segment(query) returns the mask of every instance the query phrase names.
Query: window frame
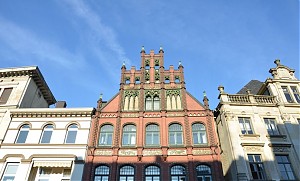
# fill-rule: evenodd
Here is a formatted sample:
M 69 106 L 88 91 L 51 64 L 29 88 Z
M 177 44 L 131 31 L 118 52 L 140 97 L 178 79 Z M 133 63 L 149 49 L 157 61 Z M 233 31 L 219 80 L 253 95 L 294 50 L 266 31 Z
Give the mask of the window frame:
M 176 180 L 180 180 L 180 179 L 184 178 L 184 180 L 187 180 L 187 176 L 186 167 L 182 165 L 176 164 L 177 165 L 172 165 L 170 168 L 170 181 L 173 181 L 173 177 L 175 177 Z M 182 173 L 179 173 L 178 170 L 174 170 L 177 169 L 179 169 L 179 166 L 182 170 Z M 176 167 L 178 168 L 175 168 Z
M 161 181 L 160 173 L 161 175 L 161 170 L 159 166 L 155 165 L 149 165 L 145 167 L 144 172 L 145 177 L 145 181 L 157 181 L 157 177 L 159 181 L 160 179 Z
M 269 136 L 276 136 L 280 135 L 280 133 L 277 125 L 276 120 L 275 118 L 263 118 L 267 131 Z
M 197 122 L 193 124 L 192 123 L 192 128 L 193 144 L 196 145 L 204 145 L 208 144 L 207 135 L 206 126 L 202 123 Z M 196 125 L 201 125 L 199 126 L 205 129 L 199 129 L 199 130 L 194 129 Z M 195 139 L 194 134 L 198 135 L 197 136 L 197 141 L 199 142 L 195 143 Z M 205 133 L 204 134 L 205 139 L 203 139 L 203 135 L 201 134 Z
M 67 144 L 76 144 L 76 140 L 78 131 L 78 125 L 75 123 L 73 123 L 69 125 L 67 129 L 65 138 L 64 143 Z M 73 139 L 69 138 L 69 136 L 71 132 L 75 132 L 75 135 Z M 73 127 L 72 129 L 72 126 L 76 126 L 76 128 Z M 68 141 L 68 139 L 70 139 L 72 140 Z
M 145 130 L 145 145 L 148 146 L 160 146 L 160 129 L 159 125 L 151 123 L 151 124 L 146 125 Z M 158 140 L 157 139 L 158 143 L 157 144 L 153 142 L 155 142 L 154 140 L 155 134 L 157 134 Z M 156 126 L 157 130 L 150 130 L 151 125 L 152 126 Z M 150 144 L 147 140 L 148 136 L 150 136 L 151 143 Z
M 51 139 L 54 127 L 53 124 L 48 124 L 46 125 L 45 125 L 42 131 L 42 132 L 39 143 L 44 144 L 50 143 L 51 141 Z M 45 132 L 48 134 L 49 138 L 47 138 L 43 137 L 45 136 Z M 52 128 L 47 128 L 48 126 L 52 126 Z M 44 139 L 44 138 L 47 139 L 45 140 Z M 47 141 L 45 142 L 43 141 Z
M 213 176 L 212 178 L 213 173 L 212 175 L 212 171 L 211 167 L 205 164 L 201 164 L 197 165 L 195 169 L 196 171 L 196 177 L 198 181 L 198 178 L 203 178 L 201 179 L 206 181 L 206 177 L 207 178 L 211 179 L 209 180 L 212 181 Z M 209 171 L 209 173 L 199 173 L 202 171 Z M 204 170 L 204 168 L 209 168 L 206 170 Z
M 296 179 L 294 171 L 288 155 L 275 154 L 275 159 L 277 163 L 278 173 L 280 173 L 280 175 L 281 179 L 286 180 L 294 180 Z M 282 172 L 284 172 L 288 178 L 284 178 L 282 174 Z M 287 165 L 290 165 L 288 166 L 290 170 L 289 172 L 287 169 Z M 282 157 L 285 157 L 286 158 L 284 162 L 282 158 Z M 281 161 L 278 160 L 278 156 L 279 157 L 281 158 Z M 282 165 L 283 163 L 283 167 L 278 166 L 281 165 Z M 279 169 L 281 168 L 284 168 L 284 170 Z M 293 178 L 290 178 L 291 174 Z M 290 172 L 290 174 L 287 173 Z
M 135 146 L 137 142 L 137 130 L 136 125 L 132 124 L 127 124 L 123 126 L 122 133 L 122 146 L 130 147 L 131 146 Z M 134 131 L 130 130 L 130 131 L 125 130 L 125 128 L 128 126 L 133 126 L 135 130 Z M 126 140 L 125 139 L 125 134 L 127 138 L 127 144 L 124 144 Z M 134 135 L 134 143 L 132 143 L 133 139 L 132 138 Z
M 265 180 L 267 179 L 266 174 L 266 172 L 264 166 L 263 161 L 260 154 L 247 154 L 247 157 L 252 178 L 252 179 L 257 180 L 255 179 L 260 180 Z M 254 174 L 252 173 L 256 173 L 257 178 L 254 178 Z M 259 169 L 262 169 L 260 172 Z M 259 160 L 256 159 L 259 158 Z M 251 157 L 252 159 L 249 158 Z
M 31 128 L 29 124 L 28 123 L 24 123 L 26 124 L 23 124 L 20 128 L 18 132 L 18 134 L 15 141 L 16 144 L 22 144 L 26 143 L 26 141 L 28 137 L 29 131 L 30 133 L 30 128 Z M 26 136 L 23 136 L 26 138 L 22 138 L 20 136 L 22 133 L 22 137 L 24 133 Z M 24 139 L 24 141 L 22 140 L 18 140 L 21 139 L 19 138 Z M 24 128 L 25 126 L 29 126 L 25 128 Z
M 3 181 L 5 177 L 12 178 L 13 176 L 13 180 L 14 180 L 18 170 L 18 168 L 20 164 L 19 162 L 7 162 L 5 168 L 3 172 L 3 175 L 1 177 L 1 181 Z M 16 173 L 5 173 L 8 171 L 8 167 L 9 167 L 11 166 L 17 166 L 15 172 Z
M 103 124 L 100 128 L 100 132 L 98 142 L 98 146 L 111 146 L 113 145 L 114 131 L 114 126 L 110 124 Z M 105 126 L 110 126 L 111 130 L 103 130 Z M 102 144 L 100 144 L 100 139 L 101 139 L 104 138 L 105 140 L 106 141 Z M 112 142 L 108 143 L 107 142 L 107 141 L 109 137 L 110 136 L 111 136 L 111 140 L 110 141 Z
M 129 181 L 128 178 L 133 178 L 133 181 L 135 180 L 135 167 L 131 165 L 124 165 L 120 167 L 119 170 L 119 180 L 121 180 L 121 177 L 124 177 L 126 181 Z M 125 172 L 123 175 L 122 171 L 123 171 L 122 169 L 124 169 L 124 172 Z M 126 166 L 127 170 L 125 170 L 125 168 Z M 128 172 L 133 172 L 132 174 Z M 129 168 L 131 170 L 128 170 Z
M 286 85 L 282 85 L 281 88 L 284 95 L 285 99 L 287 102 L 288 103 L 295 103 L 295 100 L 292 94 L 291 95 L 290 86 Z
M 177 123 L 173 123 L 169 125 L 168 129 L 169 135 L 168 133 L 169 138 L 168 143 L 169 141 L 169 146 L 182 146 L 184 145 L 183 132 L 183 128 L 181 124 Z M 171 130 L 171 127 L 175 127 L 173 126 L 178 125 L 180 126 L 180 130 Z M 171 143 L 171 139 L 173 136 L 174 142 L 175 143 Z M 178 139 L 180 135 L 181 140 L 178 140 Z M 181 143 L 179 143 L 177 142 L 181 141 Z M 175 134 L 173 135 L 170 134 Z
M 290 87 L 293 97 L 294 95 L 294 100 L 297 100 L 294 102 L 300 103 L 300 94 L 299 90 L 296 85 L 291 86 L 293 85 L 290 86 Z
M 14 88 L 12 87 L 0 87 L 0 105 L 4 105 L 7 104 L 8 100 L 9 102 L 9 97 L 11 96 L 11 92 L 12 93 Z M 5 91 L 7 90 L 9 90 L 6 94 Z
M 95 167 L 94 176 L 94 181 L 105 181 L 109 180 L 110 176 L 110 167 L 106 165 L 99 165 Z M 102 167 L 106 170 L 100 170 L 100 167 Z M 102 177 L 106 177 L 108 179 L 104 180 L 105 178 Z M 99 171 L 97 174 L 97 169 L 99 169 Z M 101 177 L 98 179 L 96 179 L 96 177 Z
M 238 119 L 240 130 L 243 135 L 253 135 L 255 134 L 254 130 L 252 126 L 251 119 L 250 117 L 238 117 Z M 242 123 L 243 127 L 241 125 Z M 246 126 L 249 125 L 249 127 Z M 250 132 L 251 130 L 251 134 Z

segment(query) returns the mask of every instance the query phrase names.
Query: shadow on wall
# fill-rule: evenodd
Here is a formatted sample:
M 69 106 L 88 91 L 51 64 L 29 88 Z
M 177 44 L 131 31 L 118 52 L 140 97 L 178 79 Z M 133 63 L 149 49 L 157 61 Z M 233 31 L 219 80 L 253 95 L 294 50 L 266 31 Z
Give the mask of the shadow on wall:
M 253 138 L 251 144 L 248 139 L 246 144 L 240 144 L 243 146 L 244 156 L 240 156 L 229 163 L 229 167 L 226 162 L 225 164 L 224 157 L 224 151 L 223 149 L 221 155 L 223 158 L 222 163 L 224 168 L 228 168 L 224 174 L 225 180 L 230 181 L 238 181 L 261 180 L 300 180 L 300 173 L 298 170 L 300 167 L 299 155 L 300 151 L 300 145 L 299 141 L 300 133 L 300 128 L 299 124 L 291 124 L 289 121 L 284 124 L 277 124 L 277 130 L 268 130 L 269 134 L 266 136 L 265 140 L 270 140 L 264 144 L 262 141 L 253 141 Z M 239 144 L 237 141 L 231 144 Z M 262 140 L 264 138 L 258 138 Z
M 84 173 L 83 180 L 96 180 L 102 178 L 104 181 L 105 179 L 114 181 L 121 180 L 135 180 L 140 181 L 144 180 L 159 181 L 159 180 L 164 181 L 170 180 L 179 181 L 199 181 L 206 180 L 223 181 L 224 179 L 222 171 L 221 164 L 219 161 L 209 162 L 203 161 L 208 159 L 206 154 L 205 156 L 206 158 L 201 159 L 201 156 L 197 156 L 195 160 L 191 154 L 190 160 L 192 160 L 187 162 L 183 161 L 186 156 L 168 156 L 168 158 L 161 156 L 148 156 L 140 157 L 132 156 L 119 156 L 117 162 L 106 162 L 92 163 L 90 162 L 86 163 Z M 89 173 L 88 168 L 92 168 Z

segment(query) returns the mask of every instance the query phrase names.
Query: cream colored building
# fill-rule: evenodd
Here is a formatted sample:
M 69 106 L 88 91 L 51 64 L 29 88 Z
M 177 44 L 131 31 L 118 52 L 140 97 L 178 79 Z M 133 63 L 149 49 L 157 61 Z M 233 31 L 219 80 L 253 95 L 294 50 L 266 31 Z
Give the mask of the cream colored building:
M 252 94 L 250 89 L 243 94 L 227 94 L 222 86 L 219 87 L 220 94 L 219 96 L 220 102 L 215 113 L 217 126 L 221 147 L 221 154 L 223 170 L 226 179 L 231 181 L 238 180 L 300 180 L 300 174 L 299 170 L 300 166 L 299 124 L 300 116 L 300 81 L 294 76 L 294 70 L 280 64 L 280 60 L 275 60 L 276 67 L 269 70 L 273 77 L 268 79 L 260 85 L 256 92 Z M 243 90 L 252 87 L 247 85 Z M 249 84 L 255 89 L 254 84 Z
M 27 180 L 32 181 L 42 181 L 72 180 L 77 181 L 81 180 L 82 176 L 91 119 L 93 108 L 65 108 L 65 103 L 61 101 L 57 103 L 38 68 L 39 67 L 27 67 L 0 69 L 0 166 L 0 181 L 12 180 L 19 181 Z M 50 108 L 48 107 L 56 102 L 56 108 Z

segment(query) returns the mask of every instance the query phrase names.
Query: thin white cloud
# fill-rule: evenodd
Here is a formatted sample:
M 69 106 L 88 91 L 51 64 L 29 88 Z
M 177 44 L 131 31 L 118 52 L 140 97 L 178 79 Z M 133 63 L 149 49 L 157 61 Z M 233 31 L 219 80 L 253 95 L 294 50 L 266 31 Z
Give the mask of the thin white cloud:
M 93 43 L 96 47 L 97 45 L 96 49 L 99 48 L 99 50 L 102 46 L 106 47 L 102 49 L 106 49 L 114 54 L 114 56 L 117 56 L 117 60 L 113 60 L 107 59 L 106 60 L 104 56 L 98 57 L 101 62 L 107 64 L 108 62 L 117 64 L 121 65 L 121 62 L 126 61 L 126 63 L 131 64 L 130 60 L 125 56 L 124 50 L 117 40 L 115 31 L 110 27 L 106 25 L 101 22 L 101 19 L 98 14 L 89 7 L 85 2 L 80 0 L 76 1 L 70 0 L 65 0 L 65 2 L 71 6 L 74 11 L 76 15 L 83 19 L 84 21 L 89 27 L 96 37 Z M 96 56 L 99 56 L 99 52 L 95 52 Z M 118 61 L 119 62 L 114 62 L 114 61 Z
M 30 31 L 17 25 L 16 24 L 1 17 L 0 18 L 0 40 L 7 44 L 10 48 L 14 50 L 15 53 L 20 55 L 20 62 L 24 62 L 23 57 L 28 57 L 34 59 L 39 62 L 44 62 L 46 61 L 51 64 L 57 64 L 66 68 L 71 69 L 81 67 L 83 66 L 84 60 L 81 56 L 72 53 L 56 44 L 50 42 L 36 35 Z

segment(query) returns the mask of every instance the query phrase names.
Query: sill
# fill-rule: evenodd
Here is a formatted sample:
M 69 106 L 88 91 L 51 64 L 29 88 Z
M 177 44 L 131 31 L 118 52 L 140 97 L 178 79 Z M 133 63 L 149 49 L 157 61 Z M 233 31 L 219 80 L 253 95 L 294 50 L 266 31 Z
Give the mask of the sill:
M 161 148 L 161 146 L 159 145 L 145 145 L 144 148 Z
M 186 147 L 182 144 L 180 145 L 169 145 L 169 148 L 179 148 Z
M 245 137 L 260 137 L 260 135 L 256 134 L 242 134 L 238 135 L 242 138 Z
M 288 136 L 284 135 L 266 135 L 267 138 L 286 138 Z
M 112 145 L 98 145 L 97 148 L 112 148 Z
M 136 145 L 122 145 L 121 148 L 127 148 L 125 149 L 130 148 L 137 148 Z
M 206 143 L 204 144 L 194 144 L 193 147 L 195 148 L 208 147 L 208 144 Z

